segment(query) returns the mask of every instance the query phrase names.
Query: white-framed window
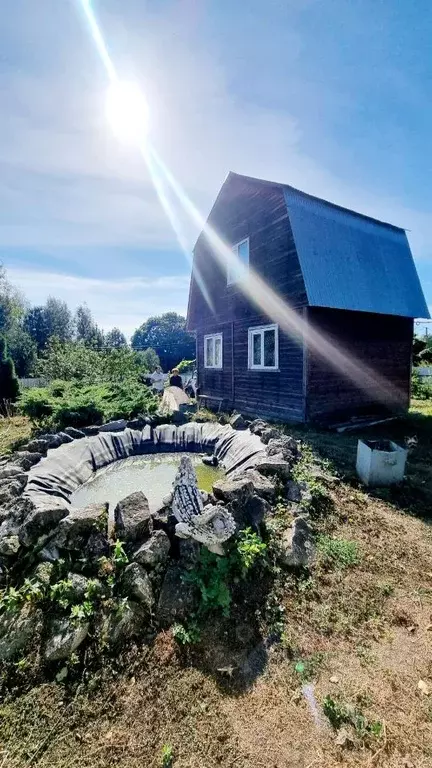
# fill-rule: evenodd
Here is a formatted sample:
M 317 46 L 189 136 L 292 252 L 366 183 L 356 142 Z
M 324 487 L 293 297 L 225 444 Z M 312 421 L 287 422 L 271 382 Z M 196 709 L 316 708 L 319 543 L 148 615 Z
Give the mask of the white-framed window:
M 272 324 L 248 329 L 248 365 L 249 369 L 254 370 L 273 371 L 278 370 L 279 364 L 279 355 L 278 324 Z
M 227 271 L 227 285 L 236 283 L 242 280 L 247 275 L 249 266 L 249 238 L 245 238 L 245 239 L 232 246 L 232 251 L 234 255 L 234 259 L 228 264 Z
M 216 333 L 218 334 L 204 335 L 204 368 L 222 369 L 223 365 L 223 333 Z

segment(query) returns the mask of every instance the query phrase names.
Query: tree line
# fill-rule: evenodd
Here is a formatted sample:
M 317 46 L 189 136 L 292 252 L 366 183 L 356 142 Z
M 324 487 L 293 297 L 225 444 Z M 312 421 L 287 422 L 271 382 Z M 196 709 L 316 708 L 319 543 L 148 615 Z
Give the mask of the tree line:
M 31 306 L 24 295 L 9 281 L 5 268 L 0 264 L 0 335 L 4 341 L 2 348 L 3 360 L 12 359 L 18 377 L 40 376 L 63 378 L 70 368 L 82 369 L 94 364 L 95 358 L 91 353 L 112 350 L 130 349 L 140 353 L 144 367 L 151 371 L 160 363 L 164 370 L 168 370 L 183 360 L 195 358 L 195 341 L 193 335 L 187 332 L 185 318 L 174 312 L 169 312 L 157 317 L 150 317 L 135 330 L 129 345 L 123 332 L 117 326 L 105 333 L 96 323 L 88 306 L 84 302 L 73 313 L 66 302 L 51 295 L 43 305 Z

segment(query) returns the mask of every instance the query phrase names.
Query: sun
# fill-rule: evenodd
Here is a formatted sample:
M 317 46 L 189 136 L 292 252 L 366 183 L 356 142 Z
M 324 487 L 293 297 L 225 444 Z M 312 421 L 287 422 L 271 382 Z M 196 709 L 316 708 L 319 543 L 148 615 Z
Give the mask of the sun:
M 139 144 L 146 141 L 149 124 L 147 103 L 143 94 L 138 85 L 132 82 L 117 82 L 111 84 L 107 92 L 106 107 L 107 118 L 116 136 L 122 141 Z

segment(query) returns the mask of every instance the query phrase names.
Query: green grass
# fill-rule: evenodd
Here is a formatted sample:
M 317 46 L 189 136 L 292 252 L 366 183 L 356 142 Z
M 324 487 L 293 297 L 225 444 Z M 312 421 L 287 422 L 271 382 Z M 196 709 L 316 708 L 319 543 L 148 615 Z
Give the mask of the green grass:
M 23 416 L 15 416 L 11 417 L 0 417 L 0 456 L 13 451 L 18 444 L 30 438 L 31 430 L 30 422 L 28 418 Z
M 384 498 L 402 509 L 426 518 L 431 518 L 432 476 L 430 469 L 432 458 L 432 400 L 413 400 L 408 414 L 403 418 L 350 432 L 344 433 L 295 424 L 284 425 L 285 431 L 289 434 L 308 443 L 320 456 L 330 460 L 346 481 L 357 484 L 358 480 L 355 469 L 358 439 L 390 439 L 403 445 L 407 444 L 409 451 L 406 472 L 406 478 L 403 483 L 390 489 L 380 490 L 375 492 L 371 489 L 371 493 Z

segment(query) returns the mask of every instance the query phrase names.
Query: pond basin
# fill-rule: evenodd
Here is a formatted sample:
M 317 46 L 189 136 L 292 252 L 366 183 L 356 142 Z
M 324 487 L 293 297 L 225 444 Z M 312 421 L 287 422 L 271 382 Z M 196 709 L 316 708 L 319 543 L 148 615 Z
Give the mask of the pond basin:
M 157 510 L 162 504 L 162 499 L 171 492 L 182 454 L 161 454 L 149 456 L 136 456 L 114 462 L 96 472 L 92 478 L 76 490 L 72 495 L 70 501 L 73 506 L 82 508 L 94 503 L 109 502 L 111 512 L 118 502 L 136 491 L 142 491 L 147 497 L 151 511 Z M 213 483 L 225 475 L 225 471 L 219 467 L 211 467 L 203 464 L 201 456 L 188 453 L 197 474 L 198 486 L 201 490 L 211 492 Z

